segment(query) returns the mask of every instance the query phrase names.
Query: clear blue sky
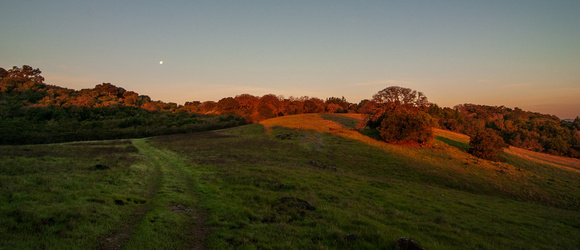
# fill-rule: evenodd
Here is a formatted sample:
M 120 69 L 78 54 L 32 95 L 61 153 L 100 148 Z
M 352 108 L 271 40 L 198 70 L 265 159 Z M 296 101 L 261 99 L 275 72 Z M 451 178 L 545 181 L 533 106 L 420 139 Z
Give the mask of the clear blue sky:
M 26 64 L 42 70 L 47 83 L 77 89 L 88 88 L 106 82 L 167 102 L 206 101 L 246 93 L 260 96 L 269 93 L 287 96 L 344 97 L 351 102 L 359 102 L 391 84 L 423 91 L 430 101 L 445 106 L 468 103 L 514 107 L 571 118 L 580 115 L 580 1 L 470 1 L 227 1 L 66 1 L 0 0 L 0 67 L 9 68 Z

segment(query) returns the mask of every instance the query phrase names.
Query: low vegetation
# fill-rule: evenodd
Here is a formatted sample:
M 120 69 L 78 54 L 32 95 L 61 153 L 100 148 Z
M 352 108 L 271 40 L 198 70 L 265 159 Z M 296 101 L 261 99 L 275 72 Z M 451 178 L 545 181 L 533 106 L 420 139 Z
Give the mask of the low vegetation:
M 572 249 L 580 244 L 580 169 L 576 159 L 561 160 L 509 150 L 501 154 L 505 162 L 481 160 L 470 155 L 467 136 L 443 130 L 434 130 L 435 139 L 430 147 L 394 145 L 375 140 L 354 129 L 363 116 L 356 114 L 307 114 L 266 120 L 260 123 L 223 130 L 131 140 L 0 147 L 0 243 L 3 249 L 42 248 L 115 248 L 123 246 L 129 249 L 154 248 L 193 248 L 204 246 L 209 249 L 232 248 L 395 248 L 398 237 L 409 237 L 427 249 L 471 248 L 490 249 Z
M 210 115 L 149 111 L 140 108 L 120 106 L 116 107 L 91 108 L 75 107 L 24 107 L 12 113 L 0 122 L 0 144 L 32 144 L 112 139 L 139 138 L 157 135 L 174 134 L 203 131 L 238 126 L 247 123 L 241 117 L 233 115 Z

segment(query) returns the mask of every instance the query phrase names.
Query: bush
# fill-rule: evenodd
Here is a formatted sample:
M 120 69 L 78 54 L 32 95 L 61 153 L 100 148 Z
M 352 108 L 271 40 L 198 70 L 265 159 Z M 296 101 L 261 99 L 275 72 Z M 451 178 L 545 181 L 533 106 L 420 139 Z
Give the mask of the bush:
M 373 96 L 373 100 L 364 102 L 362 111 L 366 114 L 365 119 L 358 124 L 357 128 L 363 130 L 367 127 L 378 131 L 380 136 L 384 141 L 392 143 L 410 143 L 429 144 L 433 137 L 433 120 L 431 116 L 424 111 L 428 102 L 424 94 L 411 89 L 395 86 L 391 86 L 380 91 Z
M 496 133 L 498 132 L 488 128 L 477 130 L 471 138 L 469 144 L 471 146 L 470 153 L 475 156 L 483 159 L 492 160 L 497 160 L 497 154 L 503 151 L 506 146 L 504 140 Z
M 379 132 L 382 139 L 387 142 L 396 143 L 410 143 L 429 144 L 433 137 L 433 133 L 431 121 L 431 117 L 426 113 L 421 111 L 411 110 L 401 108 L 385 113 L 377 129 Z

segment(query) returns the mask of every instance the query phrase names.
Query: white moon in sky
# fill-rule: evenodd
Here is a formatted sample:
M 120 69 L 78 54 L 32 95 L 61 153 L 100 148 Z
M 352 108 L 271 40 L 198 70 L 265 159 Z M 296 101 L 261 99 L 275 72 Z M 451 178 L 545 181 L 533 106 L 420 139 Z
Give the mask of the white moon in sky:
M 163 65 L 163 61 L 159 61 L 160 66 L 162 63 Z

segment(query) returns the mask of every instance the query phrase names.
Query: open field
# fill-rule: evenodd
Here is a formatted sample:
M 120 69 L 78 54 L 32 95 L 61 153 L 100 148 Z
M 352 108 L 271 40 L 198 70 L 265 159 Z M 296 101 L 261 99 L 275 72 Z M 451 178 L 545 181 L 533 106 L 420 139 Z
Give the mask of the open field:
M 481 161 L 466 153 L 468 140 L 466 136 L 438 129 L 432 147 L 391 145 L 373 139 L 352 129 L 360 119 L 359 115 L 308 114 L 281 117 L 250 125 L 223 130 L 131 140 L 0 147 L 0 249 L 41 248 L 59 249 L 68 248 L 142 249 L 147 248 L 224 248 L 393 249 L 398 237 L 411 237 L 427 249 L 468 248 L 491 249 L 574 249 L 580 245 L 580 173 L 576 171 L 578 160 L 566 158 L 558 160 L 511 148 L 502 155 L 506 162 Z

